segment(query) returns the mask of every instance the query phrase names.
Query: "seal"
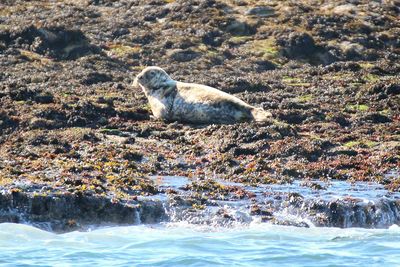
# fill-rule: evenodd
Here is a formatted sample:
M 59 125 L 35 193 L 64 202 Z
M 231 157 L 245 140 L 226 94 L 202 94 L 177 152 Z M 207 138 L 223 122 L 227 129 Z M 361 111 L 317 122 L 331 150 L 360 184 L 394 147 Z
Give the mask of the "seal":
M 272 115 L 261 108 L 257 108 L 248 104 L 234 96 L 214 88 L 205 85 L 181 82 L 174 80 L 160 67 L 151 66 L 144 69 L 137 76 L 134 82 L 134 86 L 140 86 L 144 92 L 149 102 L 152 111 L 155 118 L 167 121 L 175 121 L 196 124 L 231 124 L 237 122 L 251 121 L 262 122 L 269 120 Z

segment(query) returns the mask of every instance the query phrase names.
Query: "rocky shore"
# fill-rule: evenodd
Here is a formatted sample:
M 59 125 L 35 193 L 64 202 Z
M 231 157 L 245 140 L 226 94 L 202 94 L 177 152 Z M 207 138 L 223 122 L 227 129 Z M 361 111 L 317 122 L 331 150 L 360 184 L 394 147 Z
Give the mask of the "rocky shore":
M 134 1 L 130 0 L 44 1 L 6 1 L 0 4 L 0 221 L 29 222 L 43 228 L 61 232 L 84 228 L 92 225 L 150 223 L 184 218 L 199 223 L 212 223 L 208 218 L 220 223 L 247 222 L 255 216 L 265 222 L 303 226 L 384 227 L 399 223 L 400 159 L 400 3 L 396 1 L 327 1 L 322 4 L 314 1 L 296 1 L 206 0 L 198 1 L 168 0 Z M 192 125 L 154 121 L 144 93 L 131 85 L 136 74 L 147 65 L 159 65 L 178 80 L 206 84 L 235 95 L 249 103 L 270 111 L 275 119 L 263 124 L 245 123 L 230 125 Z M 336 182 L 350 184 L 361 182 L 379 185 L 384 192 L 378 196 L 348 196 L 321 198 Z M 187 177 L 188 181 L 180 185 L 165 186 L 165 176 Z M 291 186 L 297 187 L 277 194 L 275 186 Z M 304 187 L 314 193 L 303 194 Z M 231 214 L 232 208 L 242 215 Z

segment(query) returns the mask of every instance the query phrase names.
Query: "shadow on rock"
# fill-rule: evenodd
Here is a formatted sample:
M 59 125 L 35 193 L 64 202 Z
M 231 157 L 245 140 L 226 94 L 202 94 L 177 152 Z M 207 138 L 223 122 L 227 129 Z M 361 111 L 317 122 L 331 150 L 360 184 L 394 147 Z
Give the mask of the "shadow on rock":
M 79 30 L 68 30 L 62 27 L 38 28 L 34 26 L 29 27 L 19 31 L 1 35 L 2 39 L 7 43 L 18 48 L 30 50 L 41 55 L 47 56 L 57 60 L 73 60 L 89 54 L 97 54 L 101 52 L 101 49 L 94 45 L 92 45 L 85 35 Z

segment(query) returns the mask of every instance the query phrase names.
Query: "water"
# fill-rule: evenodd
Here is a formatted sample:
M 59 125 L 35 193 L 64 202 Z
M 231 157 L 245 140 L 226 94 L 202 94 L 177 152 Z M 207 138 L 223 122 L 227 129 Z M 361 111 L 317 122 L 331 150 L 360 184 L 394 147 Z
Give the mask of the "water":
M 258 185 L 257 187 L 245 185 L 241 183 L 229 182 L 217 179 L 218 182 L 225 185 L 238 186 L 245 188 L 247 190 L 256 194 L 263 194 L 263 196 L 270 194 L 279 195 L 294 192 L 298 193 L 307 198 L 317 198 L 325 200 L 340 199 L 344 199 L 348 197 L 361 199 L 364 200 L 376 200 L 381 198 L 400 199 L 400 192 L 389 192 L 384 186 L 384 185 L 372 182 L 359 182 L 349 183 L 348 181 L 332 180 L 328 182 L 324 182 L 317 180 L 309 181 L 322 186 L 323 190 L 316 190 L 303 185 L 303 181 L 296 180 L 291 183 L 283 184 L 274 184 Z M 190 183 L 193 180 L 180 176 L 153 176 L 151 177 L 160 188 L 173 188 L 179 191 L 180 188 Z M 397 172 L 392 172 L 394 173 L 398 175 Z
M 43 231 L 27 225 L 0 223 L 0 265 L 5 266 L 193 266 L 386 266 L 400 266 L 400 227 L 394 225 L 388 229 L 371 229 L 351 228 L 347 229 L 329 228 L 300 228 L 253 223 L 249 226 L 240 226 L 232 228 L 214 228 L 203 226 L 195 226 L 184 223 L 174 223 L 158 225 L 145 225 L 103 228 L 87 232 L 73 232 L 59 235 Z
M 245 184 L 226 181 L 216 179 L 219 183 L 244 189 L 253 194 L 251 198 L 238 199 L 234 194 L 218 196 L 218 198 L 209 201 L 209 205 L 202 211 L 193 212 L 174 206 L 171 209 L 167 208 L 167 213 L 173 222 L 181 220 L 199 224 L 226 225 L 238 221 L 245 223 L 253 220 L 256 213 L 250 214 L 250 207 L 255 204 L 260 208 L 273 213 L 273 217 L 265 217 L 266 220 L 274 219 L 276 224 L 287 225 L 308 225 L 346 227 L 386 228 L 394 224 L 400 224 L 400 192 L 389 192 L 383 185 L 372 182 L 352 182 L 333 180 L 325 182 L 316 180 L 308 181 L 295 181 L 285 184 L 271 184 L 252 186 Z M 160 189 L 165 190 L 172 188 L 181 196 L 191 197 L 192 192 L 181 188 L 194 181 L 188 178 L 176 176 L 154 176 L 153 179 Z M 139 199 L 149 198 L 164 201 L 169 200 L 166 194 L 160 194 L 155 196 L 145 197 Z M 318 185 L 320 189 L 316 190 L 313 185 Z M 229 220 L 224 216 L 229 215 Z

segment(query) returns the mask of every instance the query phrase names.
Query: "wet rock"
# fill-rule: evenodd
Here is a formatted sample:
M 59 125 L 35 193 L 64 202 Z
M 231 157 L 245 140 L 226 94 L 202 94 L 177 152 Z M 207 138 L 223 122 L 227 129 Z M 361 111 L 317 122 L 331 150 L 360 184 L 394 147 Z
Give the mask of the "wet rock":
M 354 150 L 350 149 L 336 148 L 331 151 L 332 155 L 338 156 L 338 155 L 355 156 L 359 153 L 358 152 Z
M 142 137 L 145 138 L 149 137 L 152 134 L 153 130 L 151 127 L 145 127 L 141 129 L 137 134 L 138 137 Z
M 160 132 L 158 131 L 154 131 L 153 133 L 154 137 L 161 138 L 159 139 L 174 140 L 178 138 L 176 137 L 182 136 L 182 133 L 177 132 L 173 131 L 164 131 Z
M 343 71 L 347 70 L 355 72 L 360 70 L 361 68 L 362 67 L 358 64 L 354 62 L 335 62 L 333 63 L 328 65 L 324 67 L 325 70 L 329 72 L 335 71 L 333 72 Z
M 107 82 L 112 81 L 112 77 L 109 75 L 104 73 L 92 72 L 94 73 L 89 73 L 82 81 L 81 83 L 84 85 L 90 85 L 94 84 Z
M 150 119 L 150 115 L 148 111 L 143 109 L 137 109 L 135 110 L 122 110 L 118 111 L 118 116 L 122 117 L 122 118 L 135 121 L 139 121 L 148 120 Z
M 241 36 L 246 35 L 251 35 L 256 33 L 256 27 L 254 26 L 252 26 L 245 22 L 237 20 L 231 20 L 224 28 L 224 30 L 232 34 L 233 35 Z
M 234 156 L 247 155 L 253 155 L 257 153 L 257 151 L 256 150 L 252 148 L 240 147 L 233 147 L 231 151 Z
M 316 52 L 317 48 L 314 41 L 313 37 L 306 33 L 301 33 L 293 32 L 287 37 L 282 37 L 276 41 L 282 47 L 284 55 L 290 58 L 294 58 L 305 57 L 309 56 Z
M 343 52 L 344 56 L 347 60 L 359 60 L 364 58 L 364 53 L 365 49 L 361 44 L 348 42 L 349 41 L 346 41 L 339 44 L 340 48 Z
M 370 203 L 366 204 L 361 201 L 354 202 L 338 201 L 334 201 L 329 204 L 329 212 L 326 214 L 328 219 L 328 225 L 345 228 L 350 227 L 388 227 L 396 223 L 400 219 L 399 207 L 398 203 L 383 199 L 382 199 L 374 203 Z
M 179 49 L 175 49 L 175 50 L 168 51 L 168 54 L 170 58 L 178 62 L 185 62 L 193 60 L 201 56 L 201 53 L 188 49 L 188 50 Z
M 29 123 L 30 128 L 33 129 L 52 129 L 57 127 L 57 125 L 54 121 L 38 118 L 33 118 Z
M 53 95 L 49 93 L 44 93 L 46 94 L 40 94 L 35 96 L 34 99 L 35 102 L 45 104 L 53 103 L 54 101 L 54 97 Z
M 367 114 L 360 119 L 362 120 L 374 123 L 387 123 L 393 121 L 390 118 L 384 115 L 379 113 L 374 112 L 372 113 Z
M 146 32 L 144 33 L 135 35 L 132 40 L 133 43 L 135 43 L 143 45 L 149 44 L 154 41 L 155 38 L 151 32 Z
M 301 187 L 302 186 L 308 187 L 314 190 L 326 190 L 326 187 L 325 187 L 318 183 L 314 182 L 306 181 L 308 182 L 305 182 L 301 183 Z
M 391 95 L 400 95 L 400 84 L 396 84 L 390 83 L 392 84 L 388 84 L 385 89 L 386 89 L 386 94 Z
M 18 101 L 20 101 L 33 100 L 40 92 L 41 91 L 29 89 L 24 87 L 16 88 L 15 89 L 13 88 L 17 85 L 10 85 L 10 90 L 8 93 L 11 99 Z
M 257 6 L 250 9 L 246 12 L 246 15 L 262 17 L 270 17 L 275 15 L 275 11 L 273 8 L 266 6 Z
M 67 114 L 63 111 L 61 111 L 54 109 L 50 108 L 48 109 L 40 110 L 35 113 L 35 116 L 39 118 L 56 121 L 60 123 L 65 123 L 67 118 L 66 115 Z
M 62 27 L 38 28 L 34 26 L 30 26 L 30 27 L 23 29 L 19 32 L 11 33 L 9 39 L 13 44 L 20 47 L 26 45 L 28 45 L 31 51 L 59 60 L 73 60 L 88 54 L 95 53 L 100 53 L 100 49 L 90 43 L 83 33 L 79 30 L 68 30 Z
M 120 37 L 124 35 L 126 35 L 130 33 L 129 29 L 125 28 L 120 28 L 116 30 L 112 33 L 112 34 L 114 38 L 116 38 Z
M 44 135 L 39 135 L 41 136 L 37 136 L 33 138 L 34 139 L 28 141 L 28 145 L 29 144 L 33 146 L 48 145 L 49 143 L 49 142 L 48 138 Z
M 143 155 L 141 153 L 135 152 L 126 152 L 123 154 L 123 158 L 130 161 L 141 161 L 143 159 Z
M 82 140 L 87 141 L 94 143 L 100 141 L 100 140 L 95 134 L 90 132 L 91 133 L 86 133 L 82 136 Z
M 108 118 L 109 117 L 114 117 L 117 113 L 113 107 L 109 106 L 103 107 L 105 106 L 99 106 L 87 101 L 80 101 L 67 112 L 67 123 L 68 125 L 81 127 L 87 125 L 92 125 L 100 122 L 102 117 Z
M 278 115 L 278 118 L 290 124 L 299 124 L 306 120 L 307 118 L 306 114 L 303 114 L 299 112 L 291 111 L 286 111 L 288 112 L 283 112 Z
M 261 60 L 256 62 L 257 66 L 257 71 L 261 72 L 265 71 L 274 70 L 276 69 L 276 65 L 270 61 L 266 60 Z
M 303 221 L 294 221 L 282 219 L 278 219 L 274 218 L 272 221 L 272 223 L 277 225 L 292 226 L 306 228 L 310 228 L 310 225 L 307 223 Z
M 221 147 L 220 145 L 218 149 L 219 151 L 225 153 L 223 152 L 227 152 L 233 148 L 237 147 L 237 144 L 235 143 L 225 143 L 221 145 Z
M 394 83 L 388 83 L 390 84 L 384 83 L 376 83 L 378 84 L 374 84 L 368 89 L 369 93 L 374 94 L 394 95 L 399 95 L 400 93 L 400 84 Z
M 253 82 L 242 79 L 238 78 L 240 79 L 235 79 L 235 80 L 230 88 L 227 90 L 226 91 L 230 93 L 237 93 L 247 91 L 252 92 L 265 91 L 269 89 L 269 86 L 255 82 L 253 84 Z M 264 67 L 267 68 L 269 67 L 268 64 L 269 63 L 265 63 Z
M 295 169 L 290 169 L 286 168 L 282 171 L 282 175 L 298 178 L 301 178 L 305 175 L 299 171 Z
M 253 215 L 259 215 L 271 218 L 273 217 L 273 212 L 272 210 L 268 210 L 264 209 L 258 205 L 252 205 L 250 210 L 250 214 Z
M 222 42 L 223 44 L 224 39 L 222 36 L 223 33 L 220 31 L 210 31 L 212 32 L 207 32 L 202 38 L 203 43 L 207 45 L 216 46 L 221 46 Z
M 0 111 L 0 135 L 2 135 L 18 127 L 18 121 L 10 117 L 6 114 L 4 112 Z
M 82 229 L 91 225 L 122 224 L 155 223 L 165 218 L 165 212 L 160 202 L 148 201 L 142 203 L 138 202 L 130 204 L 118 202 L 114 202 L 109 199 L 105 198 L 91 196 L 60 195 L 35 195 L 17 192 L 7 194 L 0 194 L 1 209 L 0 220 L 4 221 L 8 221 L 12 219 L 16 220 L 15 211 L 17 212 L 19 219 L 29 221 L 40 228 L 40 222 L 47 222 L 50 226 L 50 230 L 58 232 L 70 231 L 71 222 L 74 221 L 77 228 Z
M 347 127 L 351 125 L 351 121 L 348 119 L 342 114 L 335 114 L 333 115 L 328 119 L 337 123 L 341 126 L 343 127 Z
M 301 204 L 304 198 L 301 194 L 297 193 L 289 193 L 288 195 L 288 199 L 289 203 L 293 205 L 293 204 L 297 206 Z
M 357 13 L 358 9 L 356 5 L 352 4 L 342 4 L 344 5 L 339 5 L 335 7 L 332 11 L 335 14 L 340 15 L 355 16 Z

